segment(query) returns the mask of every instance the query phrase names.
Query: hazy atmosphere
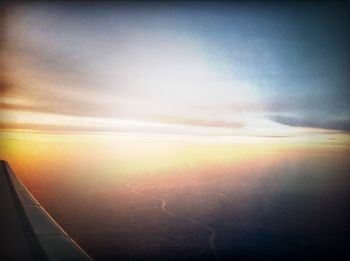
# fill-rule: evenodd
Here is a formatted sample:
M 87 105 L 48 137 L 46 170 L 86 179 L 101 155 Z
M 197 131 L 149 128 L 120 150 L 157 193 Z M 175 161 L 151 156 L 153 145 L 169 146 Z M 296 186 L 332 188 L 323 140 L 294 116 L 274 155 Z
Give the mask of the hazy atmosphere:
M 334 257 L 348 259 L 350 185 L 350 102 L 349 73 L 350 63 L 349 4 L 342 2 L 118 2 L 114 3 L 82 2 L 75 3 L 53 2 L 18 3 L 1 5 L 0 132 L 0 158 L 9 161 L 15 173 L 56 221 L 96 260 L 241 260 Z

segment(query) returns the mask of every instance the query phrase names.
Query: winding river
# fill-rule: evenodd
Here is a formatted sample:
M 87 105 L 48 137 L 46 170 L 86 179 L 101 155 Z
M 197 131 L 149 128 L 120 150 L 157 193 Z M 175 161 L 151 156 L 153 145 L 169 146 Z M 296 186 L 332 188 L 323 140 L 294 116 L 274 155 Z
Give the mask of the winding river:
M 166 208 L 167 204 L 167 201 L 163 198 L 155 197 L 147 195 L 148 194 L 140 191 L 153 189 L 157 187 L 145 188 L 144 188 L 136 186 L 132 186 L 129 184 L 126 185 L 131 188 L 133 193 L 139 196 L 147 197 L 161 202 L 161 211 L 165 213 L 165 214 L 169 216 L 177 219 L 186 221 L 194 224 L 209 232 L 210 234 L 208 239 L 210 248 L 216 260 L 219 260 L 219 258 L 215 243 L 216 232 L 213 228 L 194 219 L 179 216 L 174 213 L 170 211 Z

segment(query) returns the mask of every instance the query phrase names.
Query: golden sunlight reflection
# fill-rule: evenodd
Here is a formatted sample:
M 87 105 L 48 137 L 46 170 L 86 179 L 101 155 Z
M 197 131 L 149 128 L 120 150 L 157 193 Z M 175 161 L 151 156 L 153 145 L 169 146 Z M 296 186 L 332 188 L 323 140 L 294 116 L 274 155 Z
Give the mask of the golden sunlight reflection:
M 339 144 L 288 143 L 280 141 L 273 143 L 231 143 L 200 140 L 188 140 L 137 135 L 87 134 L 51 134 L 20 132 L 2 133 L 3 145 L 0 150 L 0 157 L 8 160 L 16 174 L 22 179 L 31 192 L 48 211 L 66 230 L 70 235 L 78 239 L 80 244 L 99 259 L 129 258 L 134 255 L 139 256 L 159 257 L 158 246 L 171 248 L 174 243 L 182 245 L 187 238 L 197 235 L 194 240 L 199 252 L 204 250 L 206 255 L 212 256 L 224 251 L 223 242 L 229 242 L 234 245 L 239 241 L 230 239 L 238 233 L 232 224 L 240 224 L 238 232 L 242 236 L 246 235 L 245 228 L 252 229 L 262 223 L 264 228 L 275 222 L 265 222 L 266 213 L 279 210 L 277 203 L 290 195 L 303 195 L 304 200 L 286 204 L 293 211 L 297 207 L 306 218 L 310 218 L 303 208 L 304 204 L 319 204 L 322 210 L 329 199 L 321 200 L 322 195 L 332 195 L 329 208 L 337 209 L 347 202 L 343 198 L 347 190 L 349 164 L 347 160 L 350 154 L 348 146 Z M 334 231 L 339 231 L 338 224 L 342 224 L 344 215 L 334 217 Z M 320 223 L 323 228 L 316 227 L 318 233 L 328 233 L 329 223 Z M 318 202 L 310 201 L 316 195 Z M 166 252 L 170 255 L 178 252 L 174 251 Z M 333 202 L 338 202 L 335 208 Z
M 3 134 L 3 146 L 0 152 L 0 157 L 8 160 L 16 171 L 23 179 L 32 181 L 36 178 L 40 179 L 40 175 L 46 175 L 59 172 L 63 175 L 81 176 L 81 169 L 87 172 L 82 175 L 87 180 L 98 173 L 99 178 L 105 175 L 109 178 L 118 180 L 131 179 L 137 180 L 140 176 L 167 175 L 170 171 L 179 180 L 179 176 L 186 176 L 186 169 L 196 169 L 203 176 L 209 173 L 208 169 L 213 168 L 223 169 L 232 166 L 236 169 L 249 168 L 253 165 L 266 166 L 290 157 L 299 156 L 305 154 L 313 154 L 318 155 L 331 152 L 337 154 L 347 153 L 348 147 L 339 145 L 314 144 L 263 143 L 251 144 L 229 143 L 153 138 L 149 136 L 83 134 L 45 134 L 17 132 Z

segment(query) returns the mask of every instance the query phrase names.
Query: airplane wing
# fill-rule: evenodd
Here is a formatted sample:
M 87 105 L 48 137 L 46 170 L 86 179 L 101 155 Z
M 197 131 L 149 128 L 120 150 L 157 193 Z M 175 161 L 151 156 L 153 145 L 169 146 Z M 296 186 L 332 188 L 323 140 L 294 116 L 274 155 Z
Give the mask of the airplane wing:
M 91 260 L 93 259 L 64 231 L 45 210 L 26 188 L 20 180 L 12 171 L 9 165 L 6 161 L 1 160 L 0 163 L 0 260 Z

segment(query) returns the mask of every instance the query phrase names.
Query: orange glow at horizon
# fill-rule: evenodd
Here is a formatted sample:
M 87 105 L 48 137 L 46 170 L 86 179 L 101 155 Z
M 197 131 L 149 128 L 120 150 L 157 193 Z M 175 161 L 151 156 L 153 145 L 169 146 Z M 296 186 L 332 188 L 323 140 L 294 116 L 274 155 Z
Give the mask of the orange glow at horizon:
M 347 146 L 331 145 L 271 143 L 252 144 L 224 143 L 197 141 L 189 141 L 170 139 L 160 139 L 147 137 L 92 135 L 55 134 L 43 135 L 32 133 L 12 133 L 2 138 L 5 142 L 0 151 L 0 157 L 10 162 L 14 169 L 20 173 L 24 179 L 39 180 L 42 173 L 56 173 L 63 170 L 67 173 L 74 173 L 78 171 L 86 171 L 86 179 L 94 171 L 103 175 L 117 175 L 122 179 L 126 177 L 133 179 L 142 176 L 173 172 L 175 179 L 186 174 L 186 169 L 196 169 L 200 174 L 205 176 L 209 169 L 215 169 L 224 171 L 234 166 L 236 170 L 249 168 L 254 165 L 267 166 L 284 159 L 299 157 L 303 155 L 321 155 L 325 153 L 335 155 L 346 155 L 350 153 Z M 56 170 L 56 166 L 62 166 L 60 170 Z M 32 170 L 41 170 L 34 173 Z

